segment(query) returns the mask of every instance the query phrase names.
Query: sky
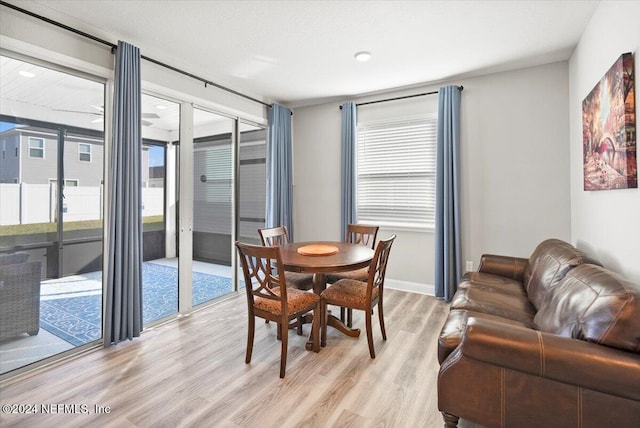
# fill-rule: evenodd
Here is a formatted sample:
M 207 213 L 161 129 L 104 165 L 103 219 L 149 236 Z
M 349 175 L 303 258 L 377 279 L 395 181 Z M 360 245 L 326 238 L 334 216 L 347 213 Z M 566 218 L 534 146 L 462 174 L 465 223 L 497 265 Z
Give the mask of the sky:
M 149 166 L 153 167 L 154 166 L 163 166 L 165 161 L 164 156 L 164 147 L 156 146 L 151 146 L 149 150 Z
M 4 122 L 0 122 L 0 132 L 3 132 L 9 129 L 11 129 L 15 127 L 15 124 L 11 123 Z

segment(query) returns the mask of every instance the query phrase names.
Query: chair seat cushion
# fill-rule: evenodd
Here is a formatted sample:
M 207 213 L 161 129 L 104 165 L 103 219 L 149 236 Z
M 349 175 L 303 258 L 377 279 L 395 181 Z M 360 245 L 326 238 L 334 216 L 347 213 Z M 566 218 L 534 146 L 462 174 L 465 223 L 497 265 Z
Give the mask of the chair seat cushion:
M 285 275 L 288 287 L 292 287 L 299 290 L 309 290 L 313 289 L 313 274 L 308 274 L 296 272 L 292 272 L 286 271 Z
M 368 267 L 367 267 L 356 270 L 337 273 L 326 274 L 326 282 L 332 284 L 342 279 L 349 279 L 366 282 L 368 279 Z
M 311 310 L 320 300 L 319 296 L 313 293 L 308 292 L 289 287 L 287 287 L 287 292 L 288 308 L 289 314 L 295 314 L 304 311 Z M 259 297 L 255 297 L 254 302 L 254 308 L 262 310 L 277 315 L 282 315 L 282 310 L 280 301 Z M 280 294 L 280 287 L 272 288 L 273 293 L 279 296 Z
M 348 307 L 359 309 L 365 309 L 367 306 L 366 295 L 367 287 L 367 283 L 351 279 L 342 279 L 328 287 L 321 295 L 328 303 Z M 378 298 L 379 290 L 377 287 L 372 290 L 372 299 Z
M 10 254 L 0 254 L 0 266 L 5 266 L 7 265 L 23 263 L 27 261 L 29 257 L 29 253 L 12 253 Z

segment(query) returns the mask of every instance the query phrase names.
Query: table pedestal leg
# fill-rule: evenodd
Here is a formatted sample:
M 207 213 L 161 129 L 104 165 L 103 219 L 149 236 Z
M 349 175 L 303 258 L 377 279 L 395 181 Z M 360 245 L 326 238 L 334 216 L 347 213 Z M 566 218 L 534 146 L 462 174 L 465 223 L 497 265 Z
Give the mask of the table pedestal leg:
M 321 273 L 315 273 L 313 276 L 313 292 L 319 296 L 326 288 L 326 281 L 325 274 Z
M 334 316 L 329 313 L 327 321 L 327 325 L 336 328 L 344 334 L 351 337 L 359 337 L 360 333 L 360 329 L 355 329 L 351 328 L 346 325 L 338 318 Z
M 344 334 L 351 337 L 359 337 L 360 333 L 360 329 L 353 329 L 344 324 L 340 319 L 332 315 L 330 311 L 328 311 L 327 318 L 327 325 L 335 328 Z M 320 295 L 326 288 L 326 281 L 324 273 L 315 273 L 313 280 L 313 289 L 315 294 Z M 312 350 L 312 336 L 311 333 L 305 347 L 308 350 Z M 312 320 L 312 315 L 308 314 L 305 317 L 305 322 L 309 322 L 310 317 Z M 321 345 L 325 347 L 325 344 Z
M 326 283 L 325 274 L 321 273 L 315 273 L 313 277 L 313 292 L 319 296 L 326 287 Z M 311 332 L 307 341 L 305 345 L 306 350 L 313 350 L 313 332 Z M 308 314 L 304 316 L 305 322 L 313 322 L 313 314 Z

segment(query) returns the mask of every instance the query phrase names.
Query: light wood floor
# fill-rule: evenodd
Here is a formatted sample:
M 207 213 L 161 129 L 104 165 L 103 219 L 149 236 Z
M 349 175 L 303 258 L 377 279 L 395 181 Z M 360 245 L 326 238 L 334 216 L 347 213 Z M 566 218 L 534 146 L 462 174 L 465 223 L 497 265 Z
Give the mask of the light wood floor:
M 6 427 L 228 427 L 443 427 L 443 422 L 437 408 L 436 380 L 437 376 L 437 336 L 448 311 L 448 305 L 432 297 L 391 290 L 385 290 L 385 317 L 388 340 L 382 341 L 376 315 L 374 319 L 374 336 L 377 358 L 370 359 L 364 333 L 357 339 L 346 337 L 332 328 L 328 329 L 327 347 L 318 354 L 304 350 L 306 336 L 298 336 L 290 329 L 289 349 L 286 378 L 278 379 L 280 344 L 276 339 L 276 325 L 257 321 L 252 364 L 244 364 L 247 328 L 246 297 L 240 294 L 206 309 L 144 333 L 139 339 L 89 353 L 69 361 L 5 382 L 0 393 L 1 404 L 36 404 L 39 413 L 41 404 L 76 405 L 76 412 L 84 412 L 84 405 L 90 414 L 70 414 L 0 415 L 0 425 Z M 363 314 L 354 310 L 354 326 L 363 328 Z M 109 414 L 94 414 L 96 405 L 110 408 Z

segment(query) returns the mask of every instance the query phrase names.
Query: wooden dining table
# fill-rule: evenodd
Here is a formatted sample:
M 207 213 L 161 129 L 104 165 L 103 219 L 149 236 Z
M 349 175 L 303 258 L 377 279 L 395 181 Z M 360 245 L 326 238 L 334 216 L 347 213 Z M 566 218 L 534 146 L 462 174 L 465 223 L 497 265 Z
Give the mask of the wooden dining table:
M 324 241 L 314 241 L 312 242 L 302 242 L 290 243 L 280 247 L 282 261 L 286 272 L 290 271 L 313 274 L 313 292 L 319 295 L 327 287 L 325 274 L 329 273 L 342 272 L 360 269 L 369 266 L 374 256 L 374 251 L 367 246 L 342 242 Z M 358 337 L 361 329 L 353 329 L 348 327 L 338 318 L 329 313 L 326 324 L 335 328 L 345 334 L 352 337 Z M 328 255 L 324 255 L 323 248 L 327 250 Z

